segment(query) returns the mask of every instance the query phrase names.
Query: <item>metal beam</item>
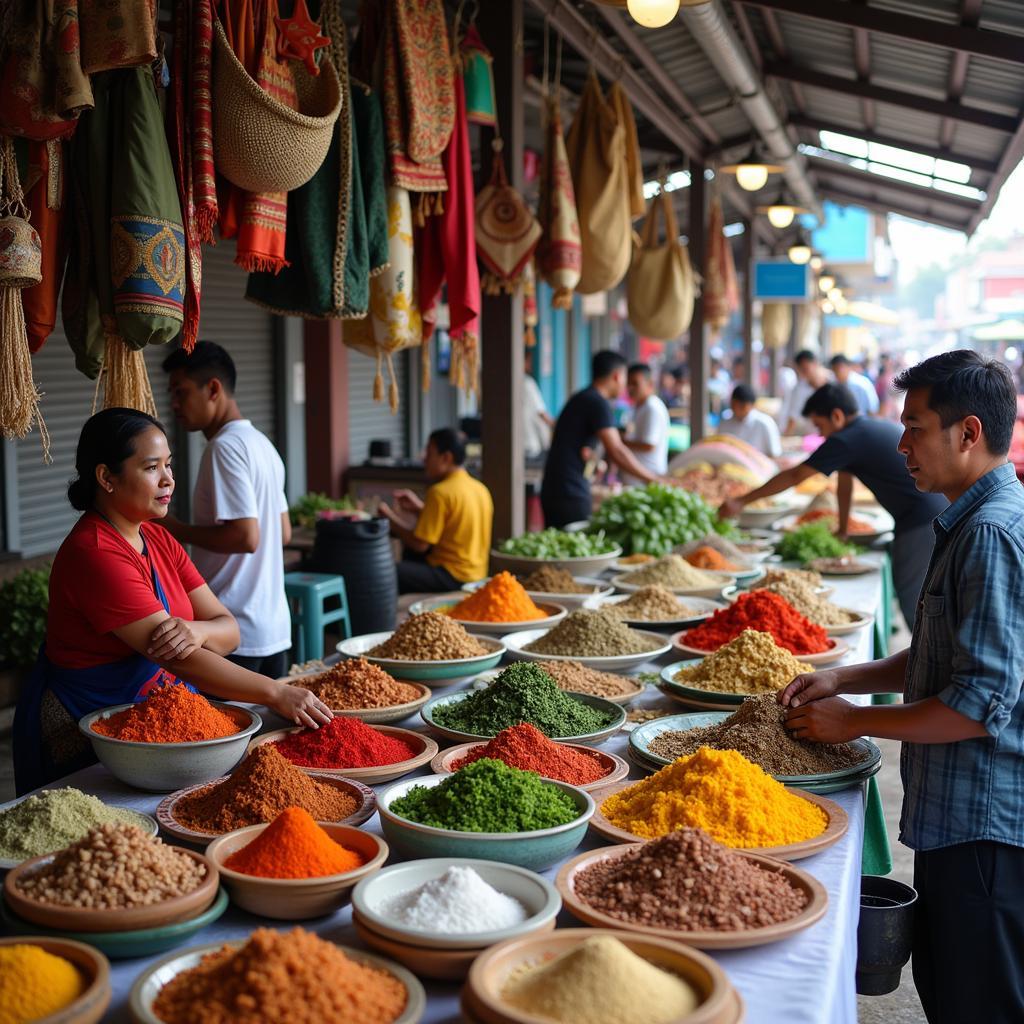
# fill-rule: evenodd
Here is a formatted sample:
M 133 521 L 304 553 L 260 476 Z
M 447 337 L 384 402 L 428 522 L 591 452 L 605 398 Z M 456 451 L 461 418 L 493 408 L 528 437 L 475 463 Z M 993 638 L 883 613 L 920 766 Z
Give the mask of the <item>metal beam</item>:
M 550 25 L 582 56 L 591 61 L 596 69 L 607 78 L 620 79 L 636 109 L 672 143 L 688 156 L 695 159 L 703 156 L 705 149 L 704 142 L 628 64 L 624 64 L 622 57 L 608 41 L 597 34 L 595 27 L 566 0 L 526 0 L 543 16 L 548 18 Z
M 903 194 L 916 196 L 927 201 L 941 203 L 975 213 L 981 206 L 981 202 L 964 197 L 865 171 L 828 159 L 810 157 L 811 167 L 817 176 L 836 176 L 880 188 L 884 188 Z
M 966 52 L 958 51 L 953 56 L 950 66 L 947 88 L 947 100 L 958 102 L 962 97 L 965 86 L 970 57 Z M 976 27 L 979 21 L 983 0 L 961 0 L 960 21 L 962 26 Z M 951 145 L 956 124 L 948 119 L 944 119 L 940 127 L 940 141 L 942 145 Z
M 929 212 L 914 210 L 908 207 L 897 207 L 892 204 L 854 194 L 835 186 L 819 182 L 819 191 L 822 196 L 841 205 L 859 206 L 884 215 L 892 213 L 966 233 L 968 226 L 966 222 L 958 221 Z
M 303 320 L 305 394 L 305 429 L 307 439 L 317 439 L 306 446 L 306 483 L 308 488 L 336 498 L 343 494 L 343 477 L 348 464 L 349 449 L 348 390 L 348 350 L 342 340 L 343 327 L 340 321 Z
M 766 30 L 778 60 L 783 61 L 788 60 L 790 55 L 777 20 L 774 14 L 770 11 L 764 10 L 762 14 Z M 797 109 L 802 112 L 806 110 L 806 102 L 800 84 L 791 83 L 791 89 Z M 764 73 L 764 60 L 760 60 L 759 65 L 760 70 Z
M 989 216 L 998 198 L 1001 189 L 1007 178 L 1024 158 L 1024 121 L 1022 121 L 1013 135 L 1002 156 L 999 164 L 987 189 L 987 195 L 967 227 L 967 235 L 971 236 L 982 222 Z
M 744 383 L 752 388 L 756 388 L 757 375 L 755 364 L 755 354 L 753 348 L 753 310 L 755 241 L 751 221 L 747 219 L 744 223 L 745 230 L 740 245 L 742 278 L 742 333 L 744 360 Z
M 925 145 L 906 139 L 899 139 L 874 132 L 869 132 L 860 127 L 827 122 L 802 115 L 791 115 L 790 124 L 815 132 L 830 131 L 849 135 L 869 142 L 917 153 L 937 159 L 961 163 L 983 173 L 990 175 L 995 173 L 998 165 L 995 161 L 987 160 L 948 148 Z M 737 140 L 723 140 L 723 147 Z
M 936 20 L 865 5 L 834 0 L 824 4 L 819 0 L 744 0 L 747 4 L 767 10 L 797 15 L 851 28 L 860 29 L 1016 64 L 1024 64 L 1024 47 L 1020 36 L 964 25 L 951 25 Z
M 695 301 L 689 330 L 688 359 L 690 374 L 690 441 L 692 445 L 703 438 L 707 432 L 709 363 L 705 326 L 704 299 L 699 294 Z M 703 164 L 694 163 L 691 169 L 692 181 L 689 189 L 688 252 L 696 275 L 704 276 L 707 250 L 707 193 Z
M 1012 134 L 1019 124 L 1016 118 L 961 104 L 940 100 L 826 73 L 788 62 L 766 62 L 764 71 L 767 76 L 839 93 L 866 98 L 936 116 L 943 117 Z M 1024 43 L 1020 46 L 1024 53 Z

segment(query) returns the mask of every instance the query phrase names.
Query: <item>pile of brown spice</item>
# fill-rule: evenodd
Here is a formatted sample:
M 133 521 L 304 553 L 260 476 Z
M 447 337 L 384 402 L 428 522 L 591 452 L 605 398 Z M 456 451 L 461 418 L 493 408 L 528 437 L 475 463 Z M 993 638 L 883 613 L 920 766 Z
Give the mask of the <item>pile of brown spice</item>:
M 814 570 L 769 568 L 761 579 L 758 585 L 762 587 L 782 582 L 793 582 L 807 584 L 815 588 L 821 587 L 823 582 L 820 574 Z
M 792 575 L 785 578 L 772 578 L 775 574 L 769 574 L 751 589 L 767 590 L 780 596 L 810 621 L 821 626 L 844 625 L 856 620 L 859 616 L 855 613 L 839 607 L 816 592 L 816 583 Z
M 638 654 L 657 649 L 657 645 L 647 637 L 625 626 L 621 620 L 604 609 L 593 611 L 581 609 L 573 612 L 542 636 L 525 645 L 523 649 L 541 654 L 575 657 L 609 657 Z
M 207 876 L 206 866 L 133 825 L 123 824 L 105 824 L 94 827 L 82 838 L 60 851 L 40 869 L 24 875 L 18 880 L 17 887 L 27 897 L 44 902 L 78 909 L 103 910 L 153 905 L 195 890 Z
M 765 927 L 794 918 L 807 904 L 806 892 L 794 887 L 779 870 L 769 870 L 710 838 L 702 829 L 682 828 L 650 841 L 624 855 L 595 862 L 576 875 L 574 886 L 576 895 L 598 911 L 635 924 L 688 931 L 705 930 L 733 932 Z
M 384 670 L 363 658 L 353 658 L 341 662 L 312 677 L 302 677 L 290 681 L 311 691 L 332 710 L 353 710 L 388 707 L 411 702 L 422 696 L 421 690 L 414 686 L 396 680 Z
M 207 955 L 196 966 L 173 977 L 159 990 L 152 1012 L 166 1024 L 318 1024 L 347 1021 L 363 1024 L 391 1024 L 403 1013 L 409 997 L 405 986 L 390 972 L 355 961 L 330 942 L 300 928 L 284 933 L 259 927 L 239 949 L 228 946 Z
M 683 668 L 675 673 L 674 679 L 685 686 L 706 691 L 739 694 L 752 694 L 780 690 L 800 674 L 814 671 L 814 666 L 800 661 L 788 651 L 777 645 L 770 634 L 759 630 L 745 629 L 739 635 L 693 666 Z
M 654 705 L 637 708 L 634 708 L 627 713 L 627 722 L 631 724 L 638 725 L 646 723 L 654 720 L 672 715 L 677 713 L 677 708 L 674 706 L 662 705 Z
M 548 566 L 544 566 L 535 570 L 521 581 L 525 590 L 532 593 L 557 594 L 579 594 L 595 592 L 595 587 L 576 583 L 569 571 L 564 569 Z
M 387 659 L 417 661 L 459 660 L 488 654 L 490 650 L 444 613 L 426 612 L 409 617 L 388 639 L 367 652 L 368 656 Z
M 284 809 L 294 806 L 303 808 L 317 821 L 339 822 L 356 812 L 356 801 L 349 794 L 333 786 L 316 781 L 284 757 L 269 743 L 255 748 L 227 779 L 204 787 L 179 799 L 174 807 L 173 816 L 181 825 L 198 832 L 219 834 L 240 828 L 272 821 Z
M 603 604 L 602 609 L 624 620 L 647 622 L 663 622 L 691 618 L 699 614 L 695 608 L 682 602 L 667 588 L 658 584 L 652 584 L 633 593 L 623 601 Z
M 539 666 L 553 678 L 560 689 L 580 693 L 603 697 L 616 697 L 636 691 L 637 685 L 635 681 L 625 677 L 589 668 L 574 660 L 540 662 Z
M 651 753 L 672 760 L 693 754 L 702 747 L 737 751 L 769 774 L 789 776 L 819 774 L 852 767 L 865 761 L 865 754 L 852 744 L 822 744 L 795 739 L 784 729 L 785 710 L 773 692 L 746 698 L 735 713 L 717 724 L 688 730 L 662 733 L 649 744 Z

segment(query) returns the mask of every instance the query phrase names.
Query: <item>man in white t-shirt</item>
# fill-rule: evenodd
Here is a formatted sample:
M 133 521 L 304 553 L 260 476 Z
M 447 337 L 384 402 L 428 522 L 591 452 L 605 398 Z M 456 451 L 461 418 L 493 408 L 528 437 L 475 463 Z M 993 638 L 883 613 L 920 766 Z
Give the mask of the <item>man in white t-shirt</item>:
M 756 395 L 752 388 L 741 384 L 734 387 L 730 400 L 731 415 L 722 419 L 719 425 L 719 433 L 735 437 L 749 444 L 767 456 L 775 458 L 781 455 L 781 440 L 777 424 L 771 417 L 755 408 Z
M 798 380 L 796 385 L 785 394 L 777 420 L 778 425 L 785 436 L 815 434 L 814 424 L 801 414 L 807 401 L 815 391 L 829 381 L 829 375 L 812 351 L 805 349 L 797 353 L 793 360 Z
M 523 393 L 524 411 L 523 419 L 524 441 L 524 456 L 529 459 L 539 458 L 550 446 L 552 430 L 555 422 L 547 409 L 537 381 L 532 375 L 533 361 L 533 348 L 526 348 L 524 356 L 524 389 Z
M 656 393 L 655 383 L 649 366 L 637 363 L 629 367 L 627 379 L 627 390 L 634 407 L 633 419 L 625 444 L 633 453 L 640 464 L 658 476 L 663 476 L 667 472 L 670 417 L 666 405 Z M 631 485 L 641 484 L 645 481 L 623 472 L 623 482 Z
M 836 354 L 831 360 L 829 364 L 837 382 L 847 387 L 855 397 L 860 413 L 867 415 L 876 415 L 879 410 L 879 398 L 874 385 L 867 376 L 857 371 L 848 357 L 842 354 Z
M 168 374 L 172 410 L 179 421 L 189 432 L 202 431 L 208 442 L 203 453 L 193 497 L 194 525 L 168 516 L 161 522 L 182 543 L 192 545 L 193 562 L 212 590 L 235 617 L 240 628 L 240 644 L 229 660 L 274 679 L 288 673 L 292 626 L 284 588 L 283 544 L 290 540 L 291 530 L 284 488 L 285 474 L 283 462 L 270 440 L 243 417 L 234 396 L 237 372 L 229 354 L 216 343 L 199 341 L 190 355 L 177 349 L 162 364 Z

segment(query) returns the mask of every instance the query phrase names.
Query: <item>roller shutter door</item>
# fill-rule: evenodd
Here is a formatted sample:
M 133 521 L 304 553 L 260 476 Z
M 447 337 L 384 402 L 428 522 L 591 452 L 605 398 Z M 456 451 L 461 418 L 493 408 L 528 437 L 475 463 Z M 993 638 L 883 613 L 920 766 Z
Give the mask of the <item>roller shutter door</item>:
M 354 466 L 362 465 L 368 456 L 370 440 L 390 439 L 393 458 L 404 458 L 407 454 L 407 441 L 409 354 L 404 350 L 393 358 L 399 390 L 399 408 L 397 414 L 392 415 L 388 401 L 378 402 L 373 401 L 373 384 L 376 371 L 376 361 L 350 349 L 348 357 L 349 447 L 349 463 Z M 389 386 L 385 367 L 385 396 Z

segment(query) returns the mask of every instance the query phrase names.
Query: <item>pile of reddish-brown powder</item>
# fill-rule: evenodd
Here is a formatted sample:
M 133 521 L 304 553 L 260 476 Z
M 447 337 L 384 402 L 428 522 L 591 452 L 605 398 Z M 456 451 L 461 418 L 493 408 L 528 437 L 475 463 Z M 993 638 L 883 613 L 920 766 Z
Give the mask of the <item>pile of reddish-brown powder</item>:
M 272 745 L 266 744 L 255 748 L 226 780 L 207 786 L 178 800 L 172 815 L 180 824 L 195 831 L 216 834 L 271 821 L 287 807 L 302 807 L 317 821 L 338 822 L 348 817 L 357 810 L 354 798 L 336 787 L 316 781 L 281 755 Z
M 287 934 L 260 927 L 240 949 L 227 946 L 203 957 L 198 965 L 175 976 L 161 988 L 153 1005 L 154 1014 L 166 1024 L 320 1024 L 347 1021 L 363 1024 L 391 1024 L 403 1013 L 408 1000 L 407 988 L 390 972 L 354 961 L 333 944 L 297 927 Z
M 353 710 L 388 707 L 411 702 L 422 696 L 422 691 L 417 687 L 396 680 L 384 670 L 363 658 L 356 658 L 343 661 L 321 673 L 311 677 L 296 677 L 288 681 L 294 685 L 302 686 L 308 689 L 333 710 Z
M 94 732 L 124 741 L 154 743 L 171 743 L 205 741 L 238 733 L 241 729 L 234 719 L 182 684 L 171 684 L 157 687 L 143 701 L 112 715 L 98 719 L 91 725 Z
M 685 930 L 739 931 L 765 927 L 799 915 L 808 902 L 805 892 L 793 886 L 780 871 L 767 869 L 719 843 L 701 829 L 683 828 L 648 842 L 635 851 L 591 864 L 577 875 L 574 882 L 576 895 L 595 909 L 622 920 L 655 927 Z

